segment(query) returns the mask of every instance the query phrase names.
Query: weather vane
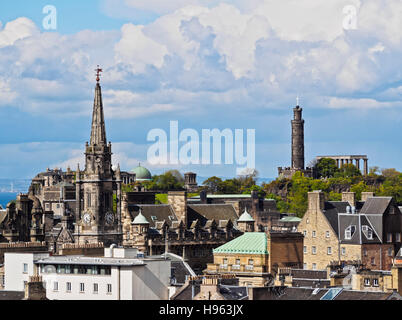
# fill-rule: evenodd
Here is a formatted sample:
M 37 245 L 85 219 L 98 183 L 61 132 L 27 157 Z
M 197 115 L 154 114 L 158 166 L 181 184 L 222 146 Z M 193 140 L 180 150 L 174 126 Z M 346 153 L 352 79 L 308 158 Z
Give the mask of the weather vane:
M 97 69 L 94 70 L 97 72 L 97 76 L 96 81 L 99 82 L 100 80 L 100 73 L 103 72 L 103 69 L 100 68 L 98 64 Z

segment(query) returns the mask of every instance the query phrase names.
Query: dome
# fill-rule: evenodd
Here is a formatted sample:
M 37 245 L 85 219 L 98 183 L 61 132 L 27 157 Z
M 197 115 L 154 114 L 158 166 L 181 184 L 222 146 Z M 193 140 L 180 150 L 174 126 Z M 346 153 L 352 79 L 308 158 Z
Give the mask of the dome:
M 148 181 L 152 179 L 152 176 L 149 170 L 145 168 L 140 165 L 139 166 L 133 169 L 132 172 L 136 174 L 136 180 L 139 181 Z
M 244 212 L 237 221 L 240 222 L 253 222 L 255 221 L 252 217 L 247 211 L 247 210 L 246 208 Z
M 136 216 L 132 223 L 133 224 L 149 224 L 149 223 L 146 218 L 142 215 L 141 210 L 140 210 L 139 214 Z

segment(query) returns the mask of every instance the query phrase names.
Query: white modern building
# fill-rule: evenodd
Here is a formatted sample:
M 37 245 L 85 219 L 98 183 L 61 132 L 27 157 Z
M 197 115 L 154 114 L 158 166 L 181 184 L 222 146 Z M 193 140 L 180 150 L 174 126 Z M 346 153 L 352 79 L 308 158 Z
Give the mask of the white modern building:
M 111 246 L 111 248 L 105 248 L 105 255 L 101 257 L 77 256 L 52 256 L 48 254 L 26 253 L 5 253 L 5 290 L 14 291 L 23 291 L 25 282 L 33 275 L 41 275 L 46 289 L 46 297 L 51 300 L 152 300 L 169 299 L 169 289 L 171 273 L 171 261 L 161 256 L 145 257 L 135 249 L 119 248 Z

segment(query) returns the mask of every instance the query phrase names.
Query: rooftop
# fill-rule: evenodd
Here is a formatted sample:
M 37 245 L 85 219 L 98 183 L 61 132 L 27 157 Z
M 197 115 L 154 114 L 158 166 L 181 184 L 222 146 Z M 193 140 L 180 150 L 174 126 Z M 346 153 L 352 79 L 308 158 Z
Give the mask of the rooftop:
M 61 264 L 90 265 L 94 265 L 115 266 L 134 266 L 145 265 L 144 259 L 136 259 L 114 258 L 97 257 L 75 256 L 52 256 L 47 258 L 42 258 L 35 261 L 36 264 Z
M 268 254 L 267 243 L 267 237 L 266 233 L 262 232 L 247 232 L 239 237 L 213 250 L 213 253 L 228 253 L 249 254 Z

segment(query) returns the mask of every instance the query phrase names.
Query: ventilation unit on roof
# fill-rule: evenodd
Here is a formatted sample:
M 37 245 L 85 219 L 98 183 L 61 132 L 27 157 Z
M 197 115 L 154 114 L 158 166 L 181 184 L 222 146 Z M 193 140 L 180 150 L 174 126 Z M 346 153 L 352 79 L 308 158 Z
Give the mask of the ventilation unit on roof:
M 352 207 L 348 206 L 346 208 L 346 213 L 351 213 L 351 208 Z

